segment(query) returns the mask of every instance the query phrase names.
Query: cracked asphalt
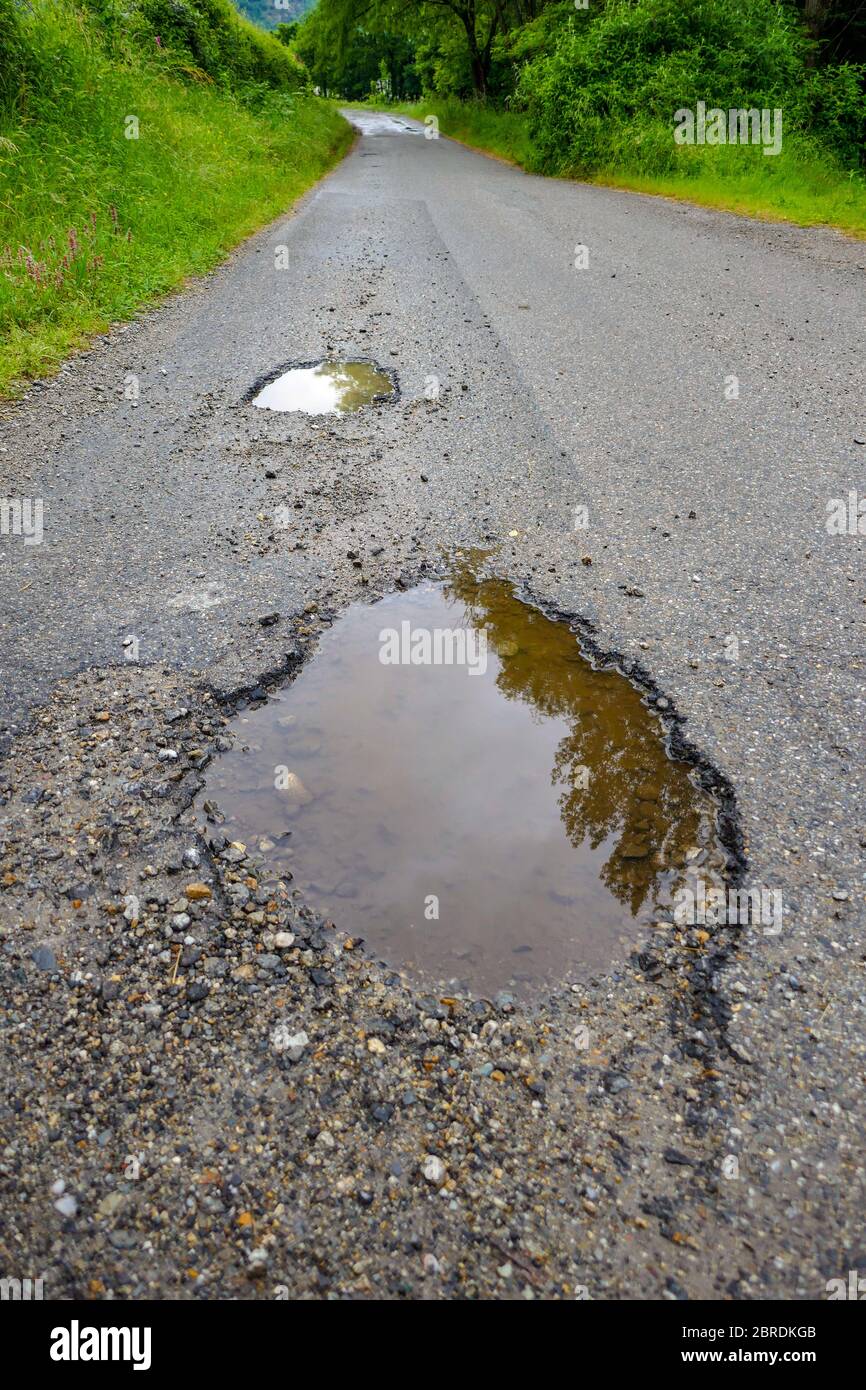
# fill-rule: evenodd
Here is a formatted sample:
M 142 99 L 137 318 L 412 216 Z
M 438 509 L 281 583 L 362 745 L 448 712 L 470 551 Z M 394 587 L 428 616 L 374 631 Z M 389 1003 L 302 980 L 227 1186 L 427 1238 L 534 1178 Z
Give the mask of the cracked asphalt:
M 0 414 L 0 496 L 44 499 L 44 541 L 0 536 L 3 677 L 0 695 L 0 1027 L 0 1260 L 4 1274 L 46 1278 L 46 1297 L 553 1298 L 825 1298 L 827 1281 L 864 1267 L 864 687 L 863 534 L 828 531 L 828 505 L 865 494 L 864 245 L 831 232 L 750 221 L 664 200 L 530 176 L 399 119 L 352 112 L 361 136 L 345 161 L 290 213 L 245 243 L 218 271 L 95 343 Z M 667 701 L 666 723 L 735 801 L 738 881 L 782 893 L 782 931 L 644 923 L 629 960 L 534 1007 L 429 998 L 313 914 L 253 849 L 197 836 L 190 807 L 211 759 L 232 742 L 231 712 L 291 675 L 344 605 L 443 571 L 456 545 L 490 550 L 488 566 Z M 279 365 L 334 355 L 370 358 L 397 375 L 398 401 L 333 420 L 257 411 L 244 402 L 251 385 Z

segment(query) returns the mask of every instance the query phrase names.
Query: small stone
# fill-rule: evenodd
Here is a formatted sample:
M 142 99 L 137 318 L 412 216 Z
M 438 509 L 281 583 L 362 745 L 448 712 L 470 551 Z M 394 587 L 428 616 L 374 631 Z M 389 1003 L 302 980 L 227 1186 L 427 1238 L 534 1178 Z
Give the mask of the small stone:
M 312 800 L 312 796 L 305 786 L 301 778 L 295 773 L 288 770 L 280 774 L 277 790 L 283 792 L 291 803 L 298 806 L 306 805 Z
M 77 1201 L 72 1195 L 66 1194 L 54 1203 L 55 1209 L 63 1216 L 69 1218 L 74 1217 L 77 1212 Z
M 446 1167 L 439 1157 L 432 1155 L 426 1155 L 421 1165 L 421 1171 L 424 1178 L 432 1184 L 438 1187 L 445 1181 L 446 1173 Z
M 684 1166 L 689 1166 L 693 1165 L 693 1160 L 689 1157 L 681 1152 L 673 1148 L 668 1148 L 664 1150 L 663 1157 L 666 1162 L 673 1165 Z
M 279 932 L 275 935 L 274 944 L 277 949 L 288 949 L 294 944 L 295 938 L 294 934 L 287 932 Z
M 274 1051 L 280 1054 L 285 1053 L 292 1062 L 299 1061 L 309 1043 L 308 1034 L 302 1030 L 295 1034 L 291 1033 L 287 1024 L 280 1024 L 271 1032 L 271 1043 Z
M 189 901 L 193 901 L 208 900 L 212 898 L 212 889 L 204 883 L 196 882 L 187 886 L 185 890 L 185 895 Z
M 38 969 L 56 974 L 58 968 L 56 958 L 52 950 L 45 946 L 39 946 L 31 952 L 31 957 Z
M 612 1094 L 617 1094 L 624 1090 L 629 1088 L 631 1083 L 628 1078 L 621 1074 L 609 1073 L 604 1078 L 605 1089 Z
M 109 1194 L 100 1201 L 97 1208 L 98 1214 L 104 1217 L 109 1217 L 115 1213 L 123 1204 L 125 1200 L 124 1194 L 120 1192 L 114 1192 Z
M 387 1050 L 385 1045 L 378 1037 L 372 1037 L 367 1040 L 367 1051 L 376 1055 L 384 1055 Z

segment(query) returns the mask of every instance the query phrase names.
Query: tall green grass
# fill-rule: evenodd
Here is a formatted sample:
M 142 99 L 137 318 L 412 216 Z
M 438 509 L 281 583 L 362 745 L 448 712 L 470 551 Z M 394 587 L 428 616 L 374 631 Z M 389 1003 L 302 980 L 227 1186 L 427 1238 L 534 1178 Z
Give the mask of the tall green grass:
M 111 0 L 91 0 L 108 14 L 108 20 L 68 0 L 34 0 L 29 9 L 0 0 L 0 392 L 13 392 L 25 379 L 54 367 L 76 345 L 192 276 L 212 268 L 236 242 L 280 213 L 332 164 L 351 140 L 351 130 L 333 108 L 304 91 L 293 59 L 281 75 L 284 59 L 277 42 L 262 34 L 261 41 L 277 50 L 273 74 L 263 76 L 261 55 L 235 71 L 215 63 L 215 76 L 168 38 L 145 53 L 125 32 L 111 33 L 118 19 Z M 198 0 L 198 18 L 227 10 L 225 0 Z
M 552 164 L 532 138 L 530 115 L 521 111 L 501 110 L 480 103 L 430 96 L 413 103 L 390 106 L 386 109 L 423 121 L 427 115 L 436 115 L 441 133 L 496 157 L 512 162 L 532 172 L 580 178 L 603 185 L 692 201 L 702 205 L 767 220 L 787 220 L 803 226 L 827 225 L 866 239 L 866 181 L 861 173 L 844 169 L 832 155 L 796 135 L 786 135 L 780 155 L 766 158 L 758 148 L 740 146 L 718 147 L 675 147 L 674 157 L 664 172 L 660 172 L 651 158 L 645 162 L 633 131 L 624 131 L 604 162 L 591 172 L 571 165 L 566 157 Z M 672 126 L 655 131 L 655 138 L 673 147 Z
M 785 136 L 782 150 L 777 157 L 764 157 L 760 148 L 733 146 L 704 149 L 684 147 L 676 164 L 666 172 L 642 168 L 638 157 L 619 164 L 611 160 L 592 175 L 593 182 L 691 201 L 707 206 L 767 220 L 786 220 L 802 226 L 830 226 L 860 238 L 866 238 L 866 181 L 860 172 L 844 169 L 830 153 L 819 153 L 811 143 L 794 136 Z

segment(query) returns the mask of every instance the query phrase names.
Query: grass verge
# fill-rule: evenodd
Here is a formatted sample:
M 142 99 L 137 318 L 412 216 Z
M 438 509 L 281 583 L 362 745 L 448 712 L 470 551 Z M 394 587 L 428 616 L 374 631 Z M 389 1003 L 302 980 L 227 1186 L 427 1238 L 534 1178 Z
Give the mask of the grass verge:
M 336 162 L 352 141 L 351 129 L 330 104 L 298 91 L 259 91 L 251 103 L 200 74 L 194 81 L 163 74 L 143 62 L 117 63 L 94 36 L 86 17 L 71 8 L 55 10 L 50 27 L 36 8 L 22 23 L 33 24 L 41 63 L 51 74 L 50 101 L 33 100 L 0 126 L 0 395 L 15 395 L 29 379 L 53 369 L 74 347 L 195 275 L 208 271 L 237 243 L 286 209 Z
M 866 239 L 866 181 L 860 174 L 849 174 L 791 138 L 777 157 L 767 158 L 758 150 L 730 147 L 695 151 L 684 149 L 683 172 L 665 175 L 649 174 L 629 168 L 626 157 L 620 167 L 603 169 L 584 181 L 629 190 L 675 198 L 726 211 L 767 220 L 785 220 L 803 226 L 824 225 Z M 508 160 L 532 172 L 573 177 L 568 169 L 554 170 L 544 168 L 530 137 L 528 116 L 521 113 L 495 110 L 478 104 L 432 98 L 413 103 L 391 106 L 386 109 L 423 121 L 426 116 L 435 115 L 444 134 L 491 155 Z

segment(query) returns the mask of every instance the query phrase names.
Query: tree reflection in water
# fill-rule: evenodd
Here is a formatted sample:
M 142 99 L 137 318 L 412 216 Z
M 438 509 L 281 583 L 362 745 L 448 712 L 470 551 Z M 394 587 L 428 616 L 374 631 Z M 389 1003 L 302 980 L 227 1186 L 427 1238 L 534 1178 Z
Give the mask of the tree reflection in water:
M 688 766 L 667 756 L 660 722 L 626 678 L 614 670 L 596 670 L 581 653 L 572 631 L 516 599 L 510 585 L 497 579 L 478 580 L 468 563 L 457 571 L 445 588 L 446 596 L 465 604 L 473 624 L 487 629 L 489 650 L 499 658 L 498 688 L 506 698 L 527 703 L 539 718 L 557 717 L 571 728 L 559 744 L 551 774 L 552 785 L 560 790 L 558 805 L 569 840 L 576 847 L 587 842 L 594 850 L 611 841 L 613 845 L 600 875 L 608 889 L 636 916 L 648 899 L 669 898 L 673 879 L 680 873 L 689 847 L 713 843 L 716 806 L 709 795 L 693 783 Z M 720 845 L 716 856 L 724 862 Z

